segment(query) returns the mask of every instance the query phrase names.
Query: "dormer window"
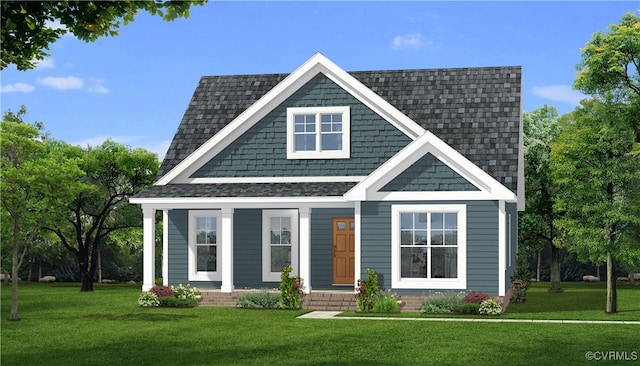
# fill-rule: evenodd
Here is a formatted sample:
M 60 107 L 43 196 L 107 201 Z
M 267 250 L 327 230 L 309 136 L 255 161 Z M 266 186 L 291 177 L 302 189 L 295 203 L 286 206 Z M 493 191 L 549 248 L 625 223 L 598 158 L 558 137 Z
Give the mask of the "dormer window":
M 345 159 L 350 157 L 350 107 L 311 107 L 287 108 L 287 159 Z

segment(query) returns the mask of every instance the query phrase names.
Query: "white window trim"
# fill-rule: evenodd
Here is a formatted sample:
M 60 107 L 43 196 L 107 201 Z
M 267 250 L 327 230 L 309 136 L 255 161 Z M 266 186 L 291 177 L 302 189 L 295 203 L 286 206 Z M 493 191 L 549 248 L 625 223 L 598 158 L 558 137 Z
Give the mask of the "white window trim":
M 272 217 L 291 217 L 291 265 L 293 269 L 290 275 L 298 275 L 299 267 L 298 255 L 299 247 L 299 232 L 298 228 L 299 218 L 297 209 L 293 209 L 289 210 L 263 210 L 262 215 L 263 218 L 262 223 L 262 282 L 280 282 L 281 272 L 271 272 L 271 262 L 270 243 L 271 239 L 270 230 L 270 221 Z
M 406 205 L 392 205 L 392 251 L 391 255 L 392 265 L 392 288 L 396 289 L 466 289 L 467 283 L 467 258 L 466 251 L 467 243 L 466 234 L 467 230 L 466 219 L 466 205 L 462 204 L 422 204 L 412 205 L 408 204 Z M 401 278 L 400 216 L 401 213 L 412 213 L 414 212 L 434 212 L 457 213 L 458 225 L 458 278 L 419 279 L 415 278 Z
M 221 211 L 217 210 L 189 210 L 189 234 L 188 243 L 189 250 L 188 259 L 189 273 L 188 277 L 189 281 L 222 281 L 222 245 L 221 241 L 222 237 L 221 232 Z M 209 271 L 197 271 L 197 253 L 196 242 L 197 234 L 196 229 L 197 217 L 215 217 L 216 221 L 217 252 L 216 265 L 217 271 L 213 272 Z
M 340 106 L 338 107 L 295 107 L 287 108 L 287 159 L 346 159 L 350 158 L 350 106 Z M 295 151 L 295 129 L 294 114 L 316 114 L 316 151 Z M 321 127 L 320 114 L 342 114 L 342 150 L 321 151 Z

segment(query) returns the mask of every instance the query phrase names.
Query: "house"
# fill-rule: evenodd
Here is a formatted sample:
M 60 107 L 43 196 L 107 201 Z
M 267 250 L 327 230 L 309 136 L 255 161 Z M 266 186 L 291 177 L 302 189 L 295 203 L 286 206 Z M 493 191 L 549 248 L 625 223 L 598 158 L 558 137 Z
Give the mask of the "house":
M 203 77 L 197 87 L 165 157 L 155 184 L 130 200 L 142 206 L 144 226 L 144 292 L 154 285 L 155 212 L 163 211 L 163 277 L 165 284 L 185 283 L 230 293 L 243 288 L 277 288 L 282 267 L 289 264 L 303 279 L 307 291 L 334 289 L 352 290 L 367 268 L 378 271 L 383 288 L 407 295 L 449 290 L 484 291 L 491 295 L 505 296 L 515 264 L 518 210 L 524 210 L 524 181 L 521 112 L 521 67 L 502 67 L 346 72 L 319 52 L 290 74 Z

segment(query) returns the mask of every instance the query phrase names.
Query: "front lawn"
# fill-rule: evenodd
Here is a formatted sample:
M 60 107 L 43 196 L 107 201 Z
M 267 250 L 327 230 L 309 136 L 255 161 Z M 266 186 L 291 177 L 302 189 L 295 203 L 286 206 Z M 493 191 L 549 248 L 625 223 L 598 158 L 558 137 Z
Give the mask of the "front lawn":
M 94 293 L 80 293 L 78 284 L 33 284 L 20 286 L 20 322 L 7 322 L 10 304 L 10 288 L 3 285 L 1 296 L 1 365 L 283 365 L 413 365 L 508 364 L 513 365 L 550 364 L 577 365 L 586 363 L 586 352 L 614 351 L 631 353 L 640 351 L 637 340 L 639 325 L 427 322 L 367 320 L 297 319 L 305 311 L 263 310 L 247 310 L 211 307 L 181 308 L 141 308 L 136 304 L 140 289 L 121 285 L 97 285 Z M 526 311 L 533 314 L 539 313 L 533 308 Z

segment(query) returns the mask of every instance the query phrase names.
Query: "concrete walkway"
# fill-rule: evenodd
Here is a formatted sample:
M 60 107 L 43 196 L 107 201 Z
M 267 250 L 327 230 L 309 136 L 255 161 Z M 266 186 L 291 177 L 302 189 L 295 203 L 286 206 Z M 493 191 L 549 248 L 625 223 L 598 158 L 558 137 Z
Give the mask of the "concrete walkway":
M 385 317 L 381 316 L 373 317 L 356 317 L 336 316 L 342 312 L 336 311 L 313 311 L 298 317 L 300 319 L 325 319 L 348 320 L 390 320 L 413 321 L 431 321 L 454 322 L 483 322 L 506 323 L 554 323 L 577 324 L 615 324 L 636 325 L 640 325 L 640 321 L 613 321 L 567 320 L 547 320 L 525 319 L 512 319 L 490 318 L 414 318 L 392 317 Z

